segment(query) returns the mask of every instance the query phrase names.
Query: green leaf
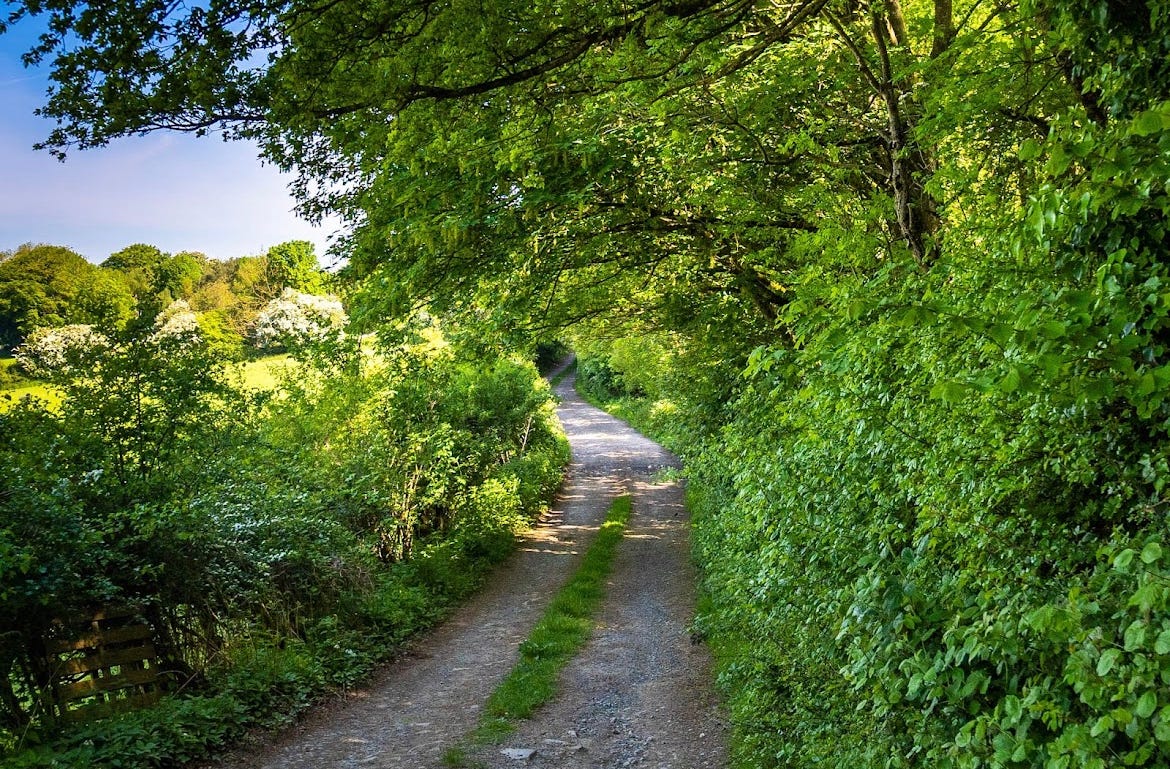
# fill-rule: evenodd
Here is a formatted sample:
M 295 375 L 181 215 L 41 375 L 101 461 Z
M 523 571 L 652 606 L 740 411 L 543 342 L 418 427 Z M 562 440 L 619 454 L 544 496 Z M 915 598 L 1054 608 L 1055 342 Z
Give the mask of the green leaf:
M 1162 555 L 1162 548 L 1158 542 L 1149 542 L 1143 549 L 1140 556 L 1143 563 L 1147 564 L 1151 564 L 1160 559 Z
M 1053 340 L 1063 337 L 1066 333 L 1068 324 L 1064 322 L 1056 321 L 1050 321 L 1042 324 L 1041 331 L 1044 337 Z
M 1103 677 L 1108 675 L 1113 669 L 1120 657 L 1121 651 L 1115 648 L 1109 648 L 1104 651 L 1098 661 L 1096 668 L 1097 675 Z
M 1140 114 L 1134 121 L 1131 130 L 1131 134 L 1139 136 L 1148 136 L 1160 132 L 1163 128 L 1163 119 L 1160 113 L 1151 109 Z
M 1136 554 L 1134 550 L 1127 548 L 1118 553 L 1113 562 L 1114 568 L 1121 570 L 1127 569 L 1132 562 Z
M 1154 649 L 1156 653 L 1164 655 L 1170 653 L 1170 630 L 1163 630 L 1158 636 L 1155 642 Z
M 1006 393 L 1011 393 L 1018 389 L 1021 379 L 1020 372 L 1017 367 L 1012 367 L 999 383 L 999 389 Z
M 956 403 L 963 401 L 966 397 L 970 388 L 965 383 L 953 381 L 938 382 L 931 390 L 930 396 L 936 399 L 940 399 L 947 402 Z
M 1140 648 L 1144 645 L 1146 637 L 1147 625 L 1146 621 L 1139 619 L 1131 623 L 1126 629 L 1124 633 L 1124 645 L 1126 651 L 1133 651 Z
M 1027 139 L 1020 145 L 1019 152 L 1019 158 L 1023 161 L 1030 161 L 1035 159 L 1041 155 L 1041 144 L 1035 139 Z
M 1152 715 L 1157 706 L 1157 696 L 1155 692 L 1151 690 L 1145 692 L 1139 699 L 1134 711 L 1137 716 L 1143 718 L 1147 718 Z
M 859 319 L 869 311 L 870 305 L 866 300 L 856 299 L 849 302 L 846 313 L 847 319 L 851 321 Z

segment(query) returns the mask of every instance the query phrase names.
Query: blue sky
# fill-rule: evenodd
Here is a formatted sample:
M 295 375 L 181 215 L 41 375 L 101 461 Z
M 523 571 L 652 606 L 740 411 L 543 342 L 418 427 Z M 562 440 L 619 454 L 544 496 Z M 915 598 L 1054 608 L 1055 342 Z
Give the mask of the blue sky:
M 95 263 L 131 243 L 146 242 L 169 252 L 194 249 L 217 259 L 258 254 L 277 243 L 298 238 L 313 241 L 322 256 L 336 224 L 315 228 L 292 214 L 293 200 L 286 188 L 289 179 L 258 160 L 255 146 L 241 142 L 224 142 L 216 135 L 200 138 L 178 133 L 160 133 L 118 140 L 105 148 L 71 153 L 64 163 L 31 146 L 46 137 L 53 124 L 32 114 L 42 104 L 47 86 L 47 69 L 26 69 L 19 60 L 38 30 L 26 19 L 0 37 L 0 181 L 0 250 L 8 250 L 28 241 L 69 246 Z

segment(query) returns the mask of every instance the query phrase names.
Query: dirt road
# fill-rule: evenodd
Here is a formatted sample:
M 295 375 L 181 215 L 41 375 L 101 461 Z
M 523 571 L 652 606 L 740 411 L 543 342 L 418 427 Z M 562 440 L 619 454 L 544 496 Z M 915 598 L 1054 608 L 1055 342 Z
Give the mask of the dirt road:
M 494 576 L 490 585 L 442 626 L 418 639 L 412 652 L 336 706 L 321 708 L 270 746 L 222 762 L 223 769 L 266 767 L 417 769 L 443 766 L 442 755 L 474 728 L 487 697 L 516 661 L 518 648 L 558 588 L 567 580 L 605 515 L 612 497 L 626 493 L 633 495 L 633 515 L 617 556 L 595 636 L 564 672 L 559 696 L 518 729 L 505 745 L 480 747 L 469 754 L 471 766 L 639 767 L 693 769 L 726 765 L 725 730 L 711 683 L 710 661 L 706 648 L 692 643 L 686 628 L 694 612 L 694 576 L 689 559 L 686 514 L 679 484 L 656 481 L 656 474 L 677 461 L 661 447 L 578 398 L 570 376 L 558 386 L 559 412 L 573 450 L 573 462 L 554 510 Z

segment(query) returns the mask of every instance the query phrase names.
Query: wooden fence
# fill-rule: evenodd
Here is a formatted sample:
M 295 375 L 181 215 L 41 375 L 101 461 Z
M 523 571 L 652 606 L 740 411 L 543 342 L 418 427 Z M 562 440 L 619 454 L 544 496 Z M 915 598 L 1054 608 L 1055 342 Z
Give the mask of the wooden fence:
M 162 683 L 152 628 L 142 620 L 133 609 L 104 609 L 89 617 L 60 625 L 60 636 L 46 640 L 45 644 L 50 682 L 46 707 L 53 718 L 67 721 L 88 721 L 158 702 L 162 694 Z

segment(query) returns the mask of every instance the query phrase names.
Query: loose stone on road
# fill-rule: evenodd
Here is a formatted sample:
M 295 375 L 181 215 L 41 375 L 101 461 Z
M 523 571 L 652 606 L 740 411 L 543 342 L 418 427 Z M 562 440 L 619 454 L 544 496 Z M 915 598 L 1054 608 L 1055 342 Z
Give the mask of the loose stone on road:
M 661 447 L 578 398 L 570 375 L 558 387 L 559 413 L 573 450 L 573 461 L 555 508 L 493 577 L 490 585 L 442 626 L 418 639 L 408 654 L 338 705 L 319 709 L 271 745 L 252 753 L 236 755 L 221 765 L 225 769 L 252 767 L 374 767 L 378 769 L 441 767 L 443 752 L 459 743 L 476 726 L 486 699 L 517 661 L 519 647 L 559 587 L 569 578 L 616 496 L 628 493 L 633 496 L 633 514 L 616 558 L 594 636 L 563 673 L 558 696 L 517 728 L 504 745 L 478 747 L 468 753 L 469 765 L 494 767 L 638 767 L 696 769 L 726 765 L 725 724 L 713 689 L 709 654 L 705 646 L 692 644 L 687 627 L 694 613 L 694 575 L 689 556 L 688 527 L 681 484 L 657 479 L 662 468 L 677 466 L 677 460 Z

